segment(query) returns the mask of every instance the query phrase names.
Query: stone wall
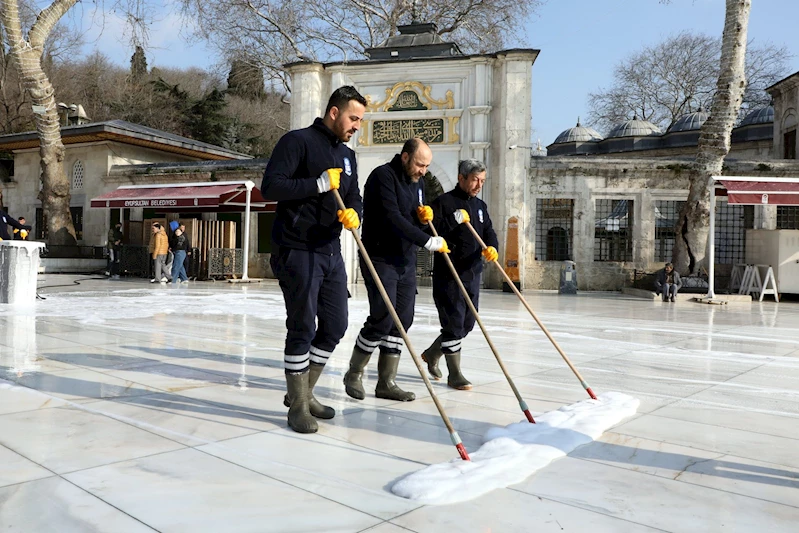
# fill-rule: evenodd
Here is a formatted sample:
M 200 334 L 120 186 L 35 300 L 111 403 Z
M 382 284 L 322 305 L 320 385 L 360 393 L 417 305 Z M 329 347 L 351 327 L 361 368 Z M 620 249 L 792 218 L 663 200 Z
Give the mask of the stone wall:
M 526 287 L 533 289 L 558 289 L 561 262 L 541 260 L 535 256 L 536 244 L 537 198 L 574 199 L 572 226 L 572 258 L 577 264 L 578 287 L 582 290 L 618 290 L 631 284 L 637 272 L 651 272 L 662 268 L 663 262 L 655 262 L 655 202 L 659 200 L 685 200 L 689 187 L 687 162 L 683 160 L 565 156 L 557 157 L 532 158 L 528 175 L 529 197 L 526 207 L 529 224 L 524 234 L 527 242 L 524 276 Z M 624 199 L 633 201 L 632 254 L 630 261 L 620 262 L 594 261 L 595 231 L 595 203 L 596 199 Z M 754 176 L 799 176 L 799 162 L 771 160 L 766 164 L 758 161 L 729 161 L 725 166 L 725 175 Z M 773 228 L 776 222 L 776 210 L 771 206 L 755 206 L 755 228 Z M 729 267 L 720 264 L 717 268 L 720 275 L 728 275 Z

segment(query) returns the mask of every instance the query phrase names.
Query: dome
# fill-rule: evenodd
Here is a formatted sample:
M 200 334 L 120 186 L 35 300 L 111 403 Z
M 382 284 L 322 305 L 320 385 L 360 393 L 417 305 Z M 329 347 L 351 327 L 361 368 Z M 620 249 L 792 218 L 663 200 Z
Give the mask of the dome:
M 774 119 L 774 110 L 773 106 L 769 106 L 765 107 L 759 108 L 748 113 L 739 125 L 739 127 L 751 125 L 773 123 Z
M 662 133 L 659 127 L 648 121 L 634 118 L 613 127 L 608 134 L 607 138 L 631 137 L 656 136 Z
M 682 132 L 699 130 L 704 122 L 706 121 L 709 115 L 701 110 L 683 115 L 677 119 L 674 123 L 668 130 L 668 132 Z
M 553 144 L 572 142 L 597 142 L 602 140 L 601 135 L 595 130 L 593 128 L 581 126 L 579 119 L 578 120 L 576 126 L 568 129 L 558 135 Z

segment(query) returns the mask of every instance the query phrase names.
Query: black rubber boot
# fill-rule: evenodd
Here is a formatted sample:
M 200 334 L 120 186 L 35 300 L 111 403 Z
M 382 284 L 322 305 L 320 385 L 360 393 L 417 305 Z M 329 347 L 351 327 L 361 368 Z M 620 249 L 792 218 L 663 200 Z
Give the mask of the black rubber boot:
M 319 429 L 316 421 L 309 411 L 309 400 L 310 396 L 309 379 L 309 370 L 300 374 L 286 373 L 286 378 L 288 394 L 292 401 L 288 413 L 288 424 L 295 432 L 302 433 L 314 433 Z
M 469 390 L 472 388 L 472 384 L 461 374 L 460 365 L 461 355 L 459 351 L 455 353 L 445 355 L 447 365 L 449 372 L 447 383 L 449 387 L 459 390 Z
M 440 359 L 443 354 L 441 350 L 441 335 L 422 353 L 422 358 L 427 364 L 429 374 L 436 380 L 440 380 L 442 377 L 442 373 L 439 368 L 438 364 Z
M 365 352 L 356 346 L 353 349 L 349 369 L 344 376 L 345 391 L 351 397 L 358 400 L 362 400 L 366 397 L 362 382 L 364 370 L 371 358 L 371 354 Z
M 324 369 L 324 365 L 320 365 L 311 363 L 309 373 L 309 411 L 313 417 L 324 419 L 332 419 L 335 415 L 335 410 L 331 407 L 323 405 L 317 400 L 313 394 L 313 389 Z M 284 404 L 287 408 L 291 406 L 291 401 L 288 392 L 284 398 Z
M 414 393 L 402 390 L 395 382 L 400 358 L 400 354 L 390 354 L 380 353 L 378 361 L 378 382 L 375 391 L 376 397 L 386 399 L 402 401 L 413 401 L 416 397 Z

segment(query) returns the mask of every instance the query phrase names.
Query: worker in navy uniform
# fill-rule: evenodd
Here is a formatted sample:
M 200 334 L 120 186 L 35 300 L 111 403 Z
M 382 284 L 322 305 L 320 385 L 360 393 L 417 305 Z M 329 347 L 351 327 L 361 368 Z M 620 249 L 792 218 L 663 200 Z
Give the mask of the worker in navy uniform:
M 445 237 L 451 248 L 450 258 L 474 306 L 478 308 L 480 282 L 483 269 L 483 258 L 490 262 L 498 259 L 497 247 L 498 241 L 489 216 L 486 203 L 477 197 L 485 183 L 486 167 L 481 161 L 472 159 L 459 162 L 458 183 L 453 190 L 441 195 L 431 203 L 438 231 Z M 427 363 L 429 373 L 436 381 L 443 376 L 437 365 L 441 356 L 445 357 L 449 373 L 447 382 L 450 387 L 460 390 L 469 390 L 473 386 L 461 373 L 461 342 L 475 326 L 475 318 L 468 307 L 463 294 L 442 257 L 435 256 L 433 275 L 433 295 L 441 325 L 441 334 L 422 356 Z M 464 223 L 469 221 L 488 247 L 484 250 Z
M 27 232 L 31 232 L 31 225 L 26 225 L 11 217 L 4 211 L 0 208 L 0 240 L 11 240 L 12 238 L 8 231 L 7 226 L 11 226 L 20 232 L 25 231 L 27 237 Z M 22 218 L 23 222 L 24 218 Z
M 283 292 L 287 312 L 284 357 L 287 392 L 284 402 L 288 407 L 288 425 L 298 433 L 314 433 L 318 428 L 316 418 L 329 419 L 335 417 L 335 411 L 316 400 L 312 391 L 328 359 L 346 331 L 348 321 L 346 272 L 340 249 L 341 228 L 358 229 L 362 207 L 355 154 L 346 144 L 359 129 L 365 112 L 366 100 L 354 87 L 346 86 L 338 89 L 331 95 L 323 118 L 317 118 L 312 126 L 287 133 L 278 142 L 267 165 L 262 183 L 262 192 L 265 198 L 278 201 L 272 236 L 274 245 L 271 266 Z M 334 188 L 338 190 L 348 209 L 340 210 L 333 193 Z
M 28 236 L 28 230 L 15 228 L 13 230 L 13 240 L 26 240 Z M 25 217 L 18 217 L 18 221 L 20 225 L 24 226 L 26 225 L 26 221 Z
M 405 330 L 409 329 L 413 320 L 416 289 L 416 257 L 419 245 L 436 252 L 448 252 L 446 241 L 440 237 L 432 237 L 425 231 L 432 218 L 432 210 L 424 201 L 424 177 L 432 160 L 432 151 L 423 140 L 415 138 L 406 142 L 400 154 L 395 155 L 391 162 L 378 167 L 371 173 L 364 187 L 364 223 L 362 237 L 364 246 Z M 402 338 L 371 275 L 361 256 L 361 267 L 368 294 L 370 313 L 356 340 L 348 370 L 344 377 L 346 394 L 361 401 L 365 396 L 362 380 L 364 371 L 375 349 L 379 347 L 378 380 L 375 391 L 376 397 L 401 401 L 413 401 L 416 394 L 401 389 L 395 382 L 401 352 Z

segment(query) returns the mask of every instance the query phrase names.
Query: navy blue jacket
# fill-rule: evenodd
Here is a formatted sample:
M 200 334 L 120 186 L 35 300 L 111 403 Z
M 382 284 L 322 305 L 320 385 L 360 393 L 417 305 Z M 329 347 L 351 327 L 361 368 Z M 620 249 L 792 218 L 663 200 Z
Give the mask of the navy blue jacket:
M 26 230 L 31 231 L 31 226 L 27 225 L 22 225 L 15 219 L 11 217 L 4 211 L 0 209 L 0 239 L 5 240 L 11 240 L 11 237 L 8 232 L 7 227 L 9 225 L 19 230 L 25 229 Z
M 477 197 L 472 197 L 457 185 L 452 191 L 442 194 L 431 203 L 434 214 L 433 222 L 440 235 L 444 237 L 451 252 L 449 256 L 462 280 L 469 280 L 479 276 L 483 270 L 482 255 L 482 248 L 470 231 L 464 224 L 458 224 L 454 217 L 455 210 L 464 209 L 469 213 L 471 224 L 487 246 L 498 247 L 498 240 L 488 213 L 486 203 Z M 451 273 L 443 258 L 436 254 L 434 261 L 434 275 L 451 277 Z
M 431 237 L 421 228 L 427 228 L 418 219 L 415 208 L 424 203 L 424 177 L 415 183 L 405 174 L 399 153 L 391 162 L 380 166 L 373 170 L 364 186 L 364 221 L 362 235 L 364 246 L 372 259 L 398 266 L 404 266 L 416 263 L 416 253 L 419 246 L 423 246 Z
M 354 209 L 361 216 L 363 208 L 358 185 L 357 165 L 354 151 L 341 142 L 339 138 L 317 118 L 312 126 L 287 133 L 278 141 L 267 165 L 261 185 L 262 194 L 266 199 L 278 202 L 272 236 L 273 242 L 281 247 L 329 253 L 340 253 L 339 237 L 343 226 L 338 220 L 336 212 L 339 208 L 332 192 L 318 193 L 316 179 L 328 168 L 343 168 L 339 192 L 346 206 Z

